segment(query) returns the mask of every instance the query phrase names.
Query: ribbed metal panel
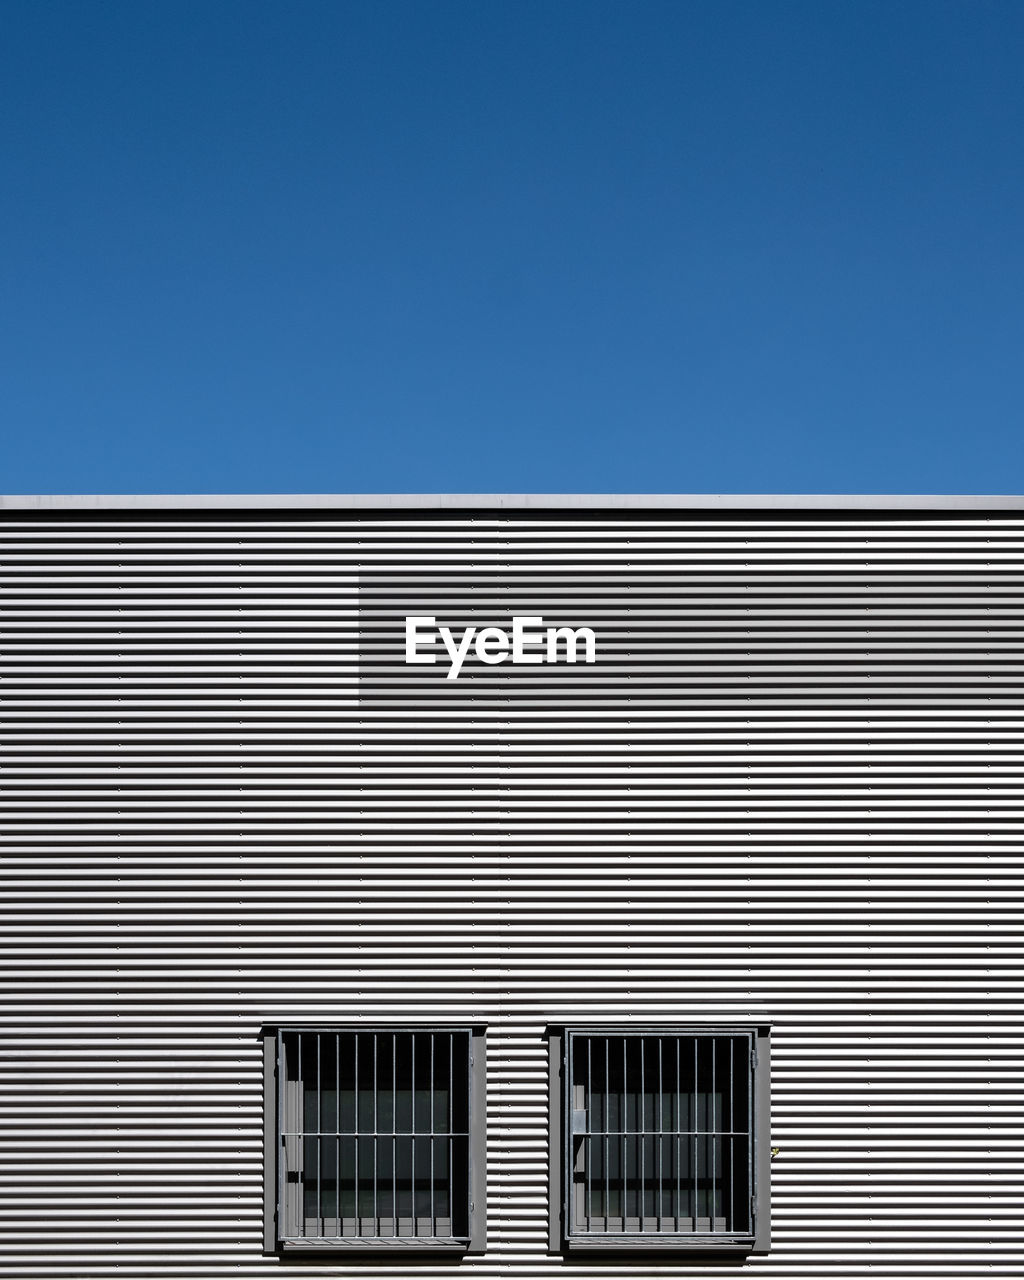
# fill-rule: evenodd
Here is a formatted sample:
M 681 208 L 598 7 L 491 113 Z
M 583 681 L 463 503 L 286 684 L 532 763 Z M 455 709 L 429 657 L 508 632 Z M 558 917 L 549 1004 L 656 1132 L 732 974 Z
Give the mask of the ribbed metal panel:
M 1024 1271 L 1024 1069 L 1020 764 L 1024 517 L 1003 512 L 400 511 L 6 512 L 3 517 L 5 947 L 1 1275 L 241 1280 L 295 1267 L 263 1253 L 263 1025 L 488 1024 L 488 1252 L 462 1260 L 303 1260 L 303 1275 L 573 1276 L 722 1276 L 723 1268 L 661 1260 L 567 1261 L 547 1253 L 547 1024 L 773 1022 L 773 1250 L 724 1270 L 787 1277 L 1019 1277 Z M 595 628 L 600 656 L 595 666 L 467 667 L 458 681 L 400 662 L 399 621 L 410 613 L 507 626 L 514 612 Z

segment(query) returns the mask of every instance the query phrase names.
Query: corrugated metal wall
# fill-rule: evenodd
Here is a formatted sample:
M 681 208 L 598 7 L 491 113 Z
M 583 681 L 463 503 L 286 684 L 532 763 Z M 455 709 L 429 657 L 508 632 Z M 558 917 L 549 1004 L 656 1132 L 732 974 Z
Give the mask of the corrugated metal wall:
M 2 1274 L 6 1277 L 255 1277 L 295 1267 L 262 1254 L 262 1024 L 436 1019 L 489 1024 L 489 1252 L 458 1263 L 315 1261 L 302 1275 L 479 1276 L 722 1276 L 722 1269 L 669 1261 L 603 1264 L 547 1256 L 546 1023 L 768 1017 L 773 1021 L 773 1250 L 727 1270 L 781 1278 L 1024 1275 L 1024 1069 L 1020 764 L 1023 519 L 1008 514 L 599 514 L 107 514 L 8 515 L 3 522 L 5 847 Z M 596 667 L 469 667 L 458 681 L 398 662 L 398 620 L 412 612 L 507 625 L 512 612 L 594 627 L 600 642 Z

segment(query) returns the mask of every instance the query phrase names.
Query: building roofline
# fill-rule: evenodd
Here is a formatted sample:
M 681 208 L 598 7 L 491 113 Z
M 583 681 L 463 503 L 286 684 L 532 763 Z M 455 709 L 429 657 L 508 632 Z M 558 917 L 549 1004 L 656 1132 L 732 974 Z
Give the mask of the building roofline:
M 757 494 L 362 494 L 169 494 L 75 495 L 0 495 L 0 510 L 52 512 L 68 511 L 287 510 L 631 510 L 886 510 L 1011 511 L 1024 510 L 1024 495 Z

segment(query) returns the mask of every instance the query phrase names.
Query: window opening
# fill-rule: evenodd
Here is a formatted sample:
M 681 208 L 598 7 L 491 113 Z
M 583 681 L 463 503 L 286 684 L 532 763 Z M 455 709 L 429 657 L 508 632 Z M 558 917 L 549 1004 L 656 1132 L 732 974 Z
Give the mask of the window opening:
M 278 1237 L 291 1242 L 372 1239 L 468 1243 L 470 1235 L 470 1031 L 298 1031 L 278 1032 L 280 1147 L 278 1210 Z
M 600 1034 L 569 1032 L 566 1078 L 568 1128 L 566 1171 L 567 1229 L 569 1236 L 682 1236 L 747 1237 L 753 1234 L 753 1035 L 748 1033 L 644 1034 Z

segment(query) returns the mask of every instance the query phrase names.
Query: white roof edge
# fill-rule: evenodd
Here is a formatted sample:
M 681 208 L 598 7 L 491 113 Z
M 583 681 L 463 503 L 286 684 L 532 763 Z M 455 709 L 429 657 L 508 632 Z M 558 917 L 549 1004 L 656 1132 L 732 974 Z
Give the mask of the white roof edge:
M 246 494 L 0 495 L 0 510 L 43 511 L 284 509 L 366 510 L 483 509 L 507 510 L 570 509 L 584 510 L 635 509 L 935 510 L 1024 510 L 1024 495 L 753 494 Z

